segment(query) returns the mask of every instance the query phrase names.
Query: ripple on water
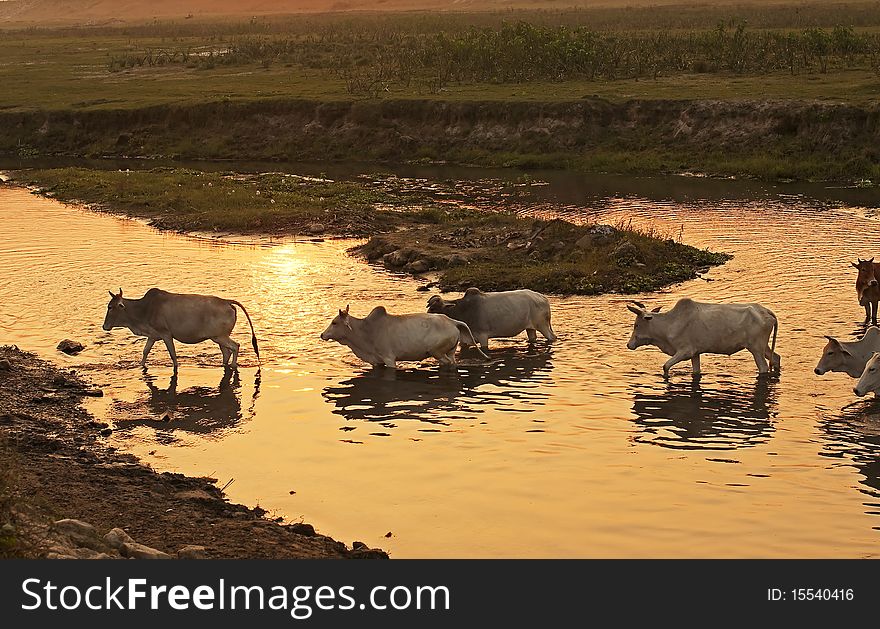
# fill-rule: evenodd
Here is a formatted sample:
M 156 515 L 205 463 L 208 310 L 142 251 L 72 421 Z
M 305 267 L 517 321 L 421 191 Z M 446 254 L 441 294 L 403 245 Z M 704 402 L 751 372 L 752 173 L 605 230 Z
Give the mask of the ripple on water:
M 552 298 L 559 343 L 528 348 L 524 340 L 494 341 L 490 364 L 468 357 L 454 370 L 442 371 L 429 362 L 393 372 L 368 369 L 340 345 L 317 338 L 337 309 L 349 304 L 359 317 L 381 303 L 394 312 L 423 312 L 425 297 L 412 279 L 380 272 L 345 253 L 355 241 L 299 242 L 283 239 L 232 244 L 159 233 L 143 225 L 64 206 L 14 189 L 0 188 L 4 217 L 0 232 L 0 334 L 3 340 L 82 369 L 108 393 L 89 407 L 116 424 L 113 439 L 163 469 L 235 479 L 229 495 L 293 518 L 303 515 L 330 534 L 387 548 L 396 556 L 861 556 L 876 554 L 880 482 L 880 414 L 870 406 L 849 408 L 851 380 L 836 373 L 819 379 L 811 373 L 827 333 L 849 338 L 860 331 L 861 308 L 855 303 L 850 258 L 880 253 L 880 231 L 852 209 L 751 184 L 717 184 L 703 196 L 701 183 L 662 180 L 595 180 L 578 178 L 578 188 L 557 202 L 558 184 L 502 197 L 518 212 L 640 227 L 736 255 L 730 263 L 695 281 L 637 299 L 668 308 L 681 296 L 713 301 L 760 301 L 778 313 L 783 370 L 780 378 L 756 378 L 751 356 L 703 357 L 704 377 L 695 381 L 684 364 L 665 382 L 660 368 L 666 357 L 653 349 L 625 350 L 633 321 L 622 296 Z M 223 377 L 218 349 L 210 344 L 179 347 L 183 365 L 175 381 L 164 349 L 155 346 L 146 373 L 138 365 L 143 342 L 120 330 L 105 333 L 100 327 L 110 288 L 135 298 L 151 286 L 234 297 L 245 303 L 255 323 L 265 364 L 260 372 L 240 325 L 242 370 L 237 378 Z M 78 357 L 61 356 L 53 348 L 64 336 L 84 341 L 88 348 Z M 475 200 L 480 207 L 493 202 L 493 192 Z

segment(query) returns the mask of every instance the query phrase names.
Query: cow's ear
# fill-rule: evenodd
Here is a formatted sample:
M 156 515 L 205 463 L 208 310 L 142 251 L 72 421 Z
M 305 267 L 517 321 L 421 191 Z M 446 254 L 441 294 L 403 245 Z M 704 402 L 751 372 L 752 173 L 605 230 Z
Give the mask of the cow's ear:
M 651 310 L 652 313 L 659 313 L 662 307 L 663 306 L 658 306 Z
M 851 267 L 852 265 L 853 267 L 858 269 L 859 267 L 860 266 L 856 263 L 851 263 Z
M 825 338 L 830 342 L 836 345 L 839 345 L 840 343 L 836 338 L 828 335 L 824 335 L 824 339 Z

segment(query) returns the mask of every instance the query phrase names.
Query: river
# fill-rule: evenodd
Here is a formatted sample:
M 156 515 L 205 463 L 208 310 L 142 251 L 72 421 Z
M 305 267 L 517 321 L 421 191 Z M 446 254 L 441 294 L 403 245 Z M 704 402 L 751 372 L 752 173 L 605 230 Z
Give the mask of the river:
M 206 239 L 159 232 L 143 224 L 69 206 L 0 185 L 0 340 L 76 368 L 105 390 L 105 398 L 88 401 L 88 408 L 116 428 L 109 440 L 159 469 L 216 478 L 232 500 L 262 507 L 290 521 L 304 519 L 336 539 L 382 547 L 394 557 L 877 557 L 880 539 L 880 408 L 854 398 L 849 376 L 812 374 L 827 333 L 850 339 L 859 334 L 863 310 L 854 299 L 852 260 L 880 253 L 876 192 L 673 178 L 577 177 L 560 173 L 540 176 L 548 185 L 521 185 L 515 201 L 523 213 L 651 227 L 693 245 L 733 253 L 734 259 L 699 279 L 636 299 L 668 308 L 681 296 L 714 301 L 758 301 L 777 312 L 783 371 L 778 378 L 757 378 L 750 354 L 703 357 L 703 378 L 694 381 L 687 363 L 678 366 L 667 383 L 661 376 L 662 355 L 655 349 L 626 350 L 633 319 L 622 296 L 551 298 L 558 343 L 529 348 L 524 338 L 493 342 L 491 365 L 468 361 L 450 374 L 428 362 L 395 372 L 369 370 L 339 344 L 322 342 L 318 336 L 340 306 L 361 317 L 379 303 L 396 313 L 422 311 L 429 294 L 415 291 L 421 281 L 385 272 L 345 253 L 357 241 L 250 238 Z M 178 346 L 182 367 L 175 383 L 166 350 L 157 343 L 145 373 L 138 366 L 143 341 L 122 330 L 100 329 L 110 289 L 135 298 L 151 287 L 232 297 L 244 302 L 254 320 L 264 362 L 258 373 L 243 316 L 234 335 L 242 342 L 240 375 L 224 380 L 217 346 Z M 88 345 L 78 357 L 61 356 L 54 346 L 68 336 Z M 486 173 L 456 170 L 433 175 L 466 179 L 476 190 Z M 514 174 L 491 172 L 493 182 L 513 186 Z

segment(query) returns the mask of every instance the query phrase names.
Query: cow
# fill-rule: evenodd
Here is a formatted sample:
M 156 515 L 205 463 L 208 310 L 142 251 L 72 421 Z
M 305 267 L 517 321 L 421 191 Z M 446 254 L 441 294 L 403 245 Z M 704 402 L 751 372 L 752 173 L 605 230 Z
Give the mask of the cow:
M 445 314 L 451 318 L 467 324 L 483 351 L 488 351 L 488 340 L 492 338 L 517 336 L 525 329 L 530 343 L 534 343 L 537 337 L 536 330 L 552 343 L 558 339 L 551 326 L 550 304 L 545 296 L 530 290 L 520 290 L 484 293 L 480 289 L 472 287 L 466 290 L 462 298 L 447 301 L 437 294 L 428 299 L 427 308 L 428 313 Z
M 396 361 L 416 361 L 431 357 L 436 358 L 442 366 L 455 366 L 455 352 L 462 337 L 471 344 L 477 345 L 468 325 L 440 314 L 426 314 L 422 313 L 398 315 L 389 314 L 384 306 L 377 306 L 362 320 L 349 314 L 349 306 L 344 310 L 339 310 L 338 314 L 320 336 L 323 341 L 334 340 L 348 347 L 360 359 L 376 367 L 396 368 Z
M 880 387 L 880 353 L 875 352 L 870 356 L 860 377 L 853 391 L 858 397 L 864 397 L 868 392 L 875 392 L 875 397 Z
M 874 352 L 880 351 L 880 328 L 871 325 L 859 341 L 843 342 L 831 336 L 825 336 L 828 341 L 823 350 L 822 355 L 814 371 L 817 375 L 823 375 L 828 372 L 843 372 L 854 378 L 860 377 L 864 370 L 865 365 Z
M 865 320 L 866 325 L 869 321 L 873 325 L 877 326 L 877 320 L 878 302 L 880 302 L 880 283 L 878 283 L 878 267 L 880 267 L 880 263 L 873 262 L 874 257 L 864 260 L 857 258 L 857 262 L 850 264 L 858 270 L 855 287 L 859 304 L 865 308 L 866 315 Z
M 251 343 L 259 361 L 259 351 L 252 321 L 244 306 L 240 302 L 206 295 L 172 293 L 156 288 L 150 288 L 141 299 L 124 298 L 121 287 L 118 295 L 111 292 L 103 327 L 106 332 L 119 327 L 126 327 L 135 335 L 147 337 L 140 365 L 145 366 L 150 351 L 154 343 L 161 339 L 165 344 L 173 363 L 175 374 L 178 368 L 178 361 L 174 345 L 175 340 L 189 345 L 211 339 L 220 346 L 224 368 L 237 369 L 239 343 L 229 338 L 237 319 L 236 306 L 240 307 L 246 316 L 252 332 Z
M 671 357 L 663 366 L 664 377 L 668 377 L 670 368 L 680 362 L 691 359 L 694 375 L 700 374 L 700 355 L 704 353 L 731 355 L 746 348 L 753 356 L 760 374 L 766 373 L 771 369 L 779 370 L 781 361 L 775 350 L 778 322 L 773 312 L 759 304 L 721 304 L 701 303 L 685 297 L 678 301 L 672 309 L 662 314 L 659 307 L 649 312 L 644 305 L 638 302 L 626 307 L 636 315 L 633 333 L 626 347 L 632 351 L 643 345 L 653 345 Z M 771 334 L 773 338 L 772 346 L 768 345 Z

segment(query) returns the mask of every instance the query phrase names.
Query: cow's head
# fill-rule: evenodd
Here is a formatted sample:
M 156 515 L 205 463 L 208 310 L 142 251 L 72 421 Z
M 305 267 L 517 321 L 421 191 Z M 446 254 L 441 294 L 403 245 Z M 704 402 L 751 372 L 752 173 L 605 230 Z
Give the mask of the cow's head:
M 443 313 L 445 308 L 447 304 L 440 295 L 434 295 L 428 300 L 426 309 L 428 313 Z
M 876 393 L 880 388 L 880 353 L 874 353 L 867 363 L 853 391 L 857 396 L 862 397 L 872 391 Z
M 346 338 L 352 330 L 349 312 L 349 305 L 347 305 L 344 311 L 340 309 L 330 324 L 319 337 L 323 340 L 333 340 L 340 341 Z
M 823 350 L 822 355 L 814 371 L 818 375 L 823 375 L 828 372 L 848 372 L 851 368 L 854 358 L 851 352 L 847 349 L 835 338 L 830 336 L 825 336 L 828 341 Z
M 628 304 L 627 308 L 636 315 L 632 336 L 627 344 L 627 349 L 634 350 L 644 345 L 651 345 L 655 344 L 655 336 L 653 328 L 654 322 L 654 315 L 659 312 L 660 306 L 649 312 L 645 305 L 640 302 L 633 302 L 633 304 Z
M 122 293 L 121 287 L 119 293 L 115 294 L 108 290 L 111 298 L 108 304 L 104 322 L 102 327 L 105 331 L 109 331 L 117 327 L 124 327 L 128 320 L 126 309 Z
M 857 262 L 850 264 L 859 271 L 857 281 L 864 286 L 878 286 L 878 281 L 875 275 L 874 258 L 872 258 L 865 260 L 857 258 Z

